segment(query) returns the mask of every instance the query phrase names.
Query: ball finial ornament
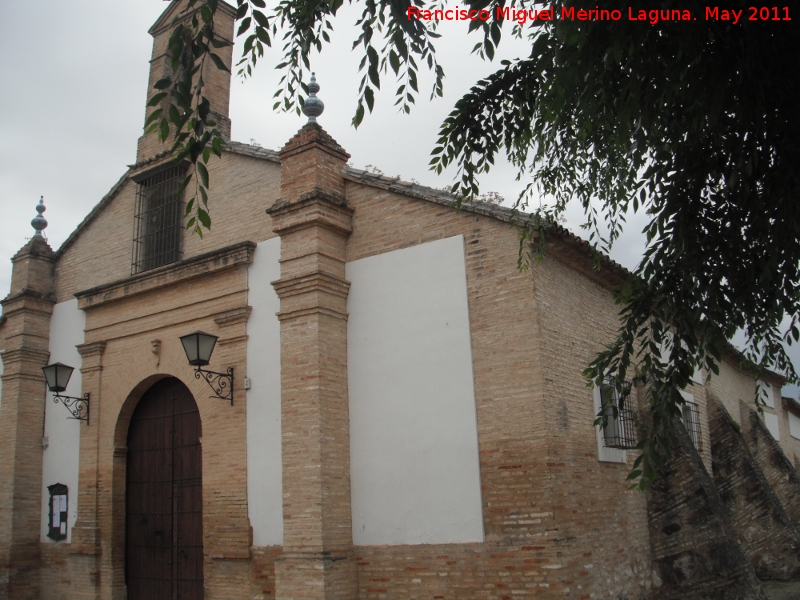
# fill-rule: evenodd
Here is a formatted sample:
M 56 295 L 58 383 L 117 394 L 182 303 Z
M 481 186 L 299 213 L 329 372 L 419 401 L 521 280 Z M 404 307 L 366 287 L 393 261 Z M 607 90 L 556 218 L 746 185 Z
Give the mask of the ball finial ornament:
M 315 95 L 320 89 L 320 87 L 316 81 L 315 75 L 312 71 L 309 86 L 308 84 L 309 96 L 305 101 L 302 111 L 308 118 L 308 123 L 317 123 L 316 118 L 322 114 L 324 110 L 324 103 Z
M 43 236 L 42 231 L 47 227 L 48 223 L 46 219 L 42 215 L 46 208 L 43 202 L 43 196 L 41 196 L 38 205 L 36 206 L 37 216 L 32 219 L 31 223 L 32 227 L 36 230 L 34 236 Z

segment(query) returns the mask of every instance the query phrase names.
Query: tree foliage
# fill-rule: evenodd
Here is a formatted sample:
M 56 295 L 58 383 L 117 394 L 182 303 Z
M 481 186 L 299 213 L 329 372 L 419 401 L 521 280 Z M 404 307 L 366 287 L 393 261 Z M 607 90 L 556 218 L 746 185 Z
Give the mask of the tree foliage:
M 782 345 L 800 340 L 800 204 L 797 199 L 800 134 L 798 107 L 797 30 L 790 21 L 747 22 L 747 2 L 727 2 L 725 9 L 744 10 L 741 23 L 705 19 L 705 4 L 664 0 L 659 2 L 604 2 L 601 8 L 622 10 L 621 22 L 564 20 L 556 3 L 556 21 L 521 25 L 494 19 L 466 22 L 482 38 L 474 50 L 490 60 L 503 35 L 527 36 L 531 54 L 501 63 L 495 73 L 474 85 L 443 123 L 430 165 L 439 172 L 454 164 L 458 172 L 453 189 L 461 202 L 480 195 L 479 179 L 501 154 L 517 167 L 525 185 L 515 208 L 526 209 L 532 197 L 543 197 L 553 202 L 519 218 L 522 266 L 545 250 L 546 234 L 572 201 L 582 204 L 589 238 L 598 252 L 607 252 L 620 235 L 630 210 L 648 215 L 646 254 L 617 295 L 622 323 L 615 340 L 584 372 L 593 383 L 630 380 L 647 395 L 647 420 L 632 478 L 643 488 L 669 457 L 674 423 L 684 401 L 679 391 L 689 385 L 696 368 L 716 374 L 723 350 L 736 331 L 744 330 L 749 341 L 745 355 L 757 376 L 769 367 L 796 383 L 798 377 Z M 170 45 L 175 76 L 156 84 L 155 105 L 170 94 L 169 108 L 151 121 L 162 140 L 174 135 L 176 154 L 191 158 L 202 177 L 199 188 L 205 207 L 209 151 L 219 154 L 221 139 L 208 118 L 201 80 L 190 80 L 218 43 L 211 31 L 217 0 L 187 0 L 187 13 L 178 16 Z M 369 0 L 364 3 L 354 47 L 362 53 L 359 99 L 353 122 L 356 127 L 374 106 L 375 93 L 390 71 L 402 82 L 394 94 L 399 108 L 407 113 L 419 94 L 417 79 L 419 64 L 435 73 L 431 96 L 441 95 L 443 72 L 435 58 L 435 23 L 407 19 L 408 0 Z M 343 0 L 283 0 L 267 12 L 264 0 L 237 0 L 238 35 L 246 37 L 239 73 L 246 76 L 281 33 L 284 76 L 276 96 L 276 109 L 300 110 L 310 51 L 321 49 Z M 628 6 L 692 11 L 695 21 L 650 23 L 627 20 Z M 492 10 L 506 5 L 505 0 L 465 0 L 464 7 Z M 597 3 L 578 0 L 568 6 L 595 9 Z M 544 8 L 522 0 L 515 8 Z M 599 423 L 617 408 L 606 406 Z

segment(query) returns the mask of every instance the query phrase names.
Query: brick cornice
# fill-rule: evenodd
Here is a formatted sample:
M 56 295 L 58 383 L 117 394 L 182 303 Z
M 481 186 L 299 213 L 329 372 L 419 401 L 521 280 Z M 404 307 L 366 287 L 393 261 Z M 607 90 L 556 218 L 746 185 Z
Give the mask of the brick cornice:
M 282 321 L 318 314 L 347 321 L 349 316 L 349 312 L 337 310 L 331 307 L 313 306 L 314 307 L 301 308 L 296 310 L 286 311 L 281 311 L 277 313 L 278 320 Z
M 15 313 L 20 311 L 37 312 L 49 315 L 52 313 L 52 307 L 55 303 L 55 295 L 51 293 L 44 293 L 31 290 L 23 290 L 16 294 L 7 296 L 0 303 L 4 309 L 4 314 L 7 318 Z M 19 307 L 14 305 L 19 303 Z
M 30 257 L 52 261 L 54 256 L 54 252 L 45 239 L 41 236 L 35 234 L 11 259 L 13 264 Z
M 315 272 L 285 279 L 281 279 L 271 282 L 278 296 L 282 300 L 294 296 L 305 294 L 310 292 L 321 291 L 343 298 L 347 298 L 349 292 L 350 282 L 347 280 L 336 276 L 321 272 Z
M 102 359 L 106 346 L 106 341 L 100 341 L 81 344 L 76 347 L 82 358 L 82 365 L 79 371 L 84 374 L 101 371 L 103 370 L 102 363 Z
M 225 347 L 235 345 L 242 342 L 246 343 L 249 337 L 246 333 L 242 335 L 229 337 L 225 338 L 221 338 L 217 341 L 217 345 L 221 347 Z
M 308 123 L 298 131 L 298 132 L 279 152 L 280 159 L 284 160 L 289 157 L 302 152 L 315 148 L 319 149 L 341 160 L 346 163 L 351 156 L 317 123 Z
M 254 242 L 246 241 L 190 258 L 120 280 L 85 290 L 74 294 L 78 300 L 78 307 L 83 310 L 154 290 L 166 286 L 237 267 L 252 264 L 256 246 Z
M 252 311 L 252 306 L 243 306 L 219 313 L 213 317 L 215 323 L 219 326 L 224 326 L 247 322 L 247 321 Z
M 314 189 L 302 195 L 295 201 L 290 202 L 283 200 L 279 200 L 265 211 L 272 217 L 273 231 L 282 236 L 293 231 L 313 226 L 320 226 L 345 236 L 349 235 L 352 231 L 352 217 L 354 210 L 348 206 L 344 197 L 327 192 L 319 188 Z
M 76 348 L 83 359 L 94 357 L 101 357 L 105 350 L 107 343 L 104 341 L 100 341 L 96 342 L 91 342 L 77 345 Z
M 0 352 L 5 369 L 8 370 L 9 366 L 14 362 L 31 362 L 40 363 L 46 365 L 50 355 L 49 351 L 30 349 L 32 348 L 18 348 L 14 349 L 10 349 Z

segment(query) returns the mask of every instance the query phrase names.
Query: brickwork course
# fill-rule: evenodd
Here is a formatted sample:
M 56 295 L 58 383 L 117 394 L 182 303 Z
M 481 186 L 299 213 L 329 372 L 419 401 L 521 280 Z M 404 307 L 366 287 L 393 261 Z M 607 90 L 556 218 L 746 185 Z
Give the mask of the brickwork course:
M 196 400 L 202 424 L 203 587 L 205 599 L 285 599 L 748 598 L 765 598 L 759 578 L 785 581 L 799 578 L 800 484 L 795 465 L 800 447 L 789 431 L 788 415 L 800 407 L 790 399 L 775 398 L 781 440 L 774 440 L 753 408 L 757 382 L 732 349 L 724 356 L 719 375 L 688 388 L 699 408 L 700 436 L 696 446 L 676 421 L 679 444 L 661 479 L 646 493 L 628 490 L 627 476 L 637 455 L 629 449 L 620 462 L 599 461 L 592 390 L 580 373 L 614 336 L 620 322 L 611 289 L 625 280 L 628 272 L 605 257 L 594 270 L 590 245 L 558 226 L 552 231 L 548 256 L 523 273 L 517 267 L 519 241 L 508 209 L 478 202 L 454 211 L 451 197 L 440 191 L 347 167 L 348 153 L 318 125 L 309 122 L 278 152 L 230 141 L 221 158 L 209 162 L 214 227 L 202 238 L 183 234 L 179 261 L 131 276 L 137 181 L 172 164 L 153 133 L 139 139 L 137 160 L 56 252 L 36 235 L 14 256 L 13 277 L 0 320 L 0 355 L 4 361 L 0 402 L 0 598 L 126 599 L 125 564 L 127 433 L 136 404 L 153 384 L 167 376 L 183 380 Z M 345 275 L 346 263 L 463 235 L 484 542 L 354 546 L 352 533 L 347 328 L 350 284 Z M 45 383 L 40 368 L 48 363 L 52 306 L 75 299 L 86 318 L 81 357 L 82 393 L 92 394 L 92 420 L 80 426 L 78 514 L 69 543 L 40 541 Z M 268 284 L 279 296 L 283 545 L 254 546 L 248 503 L 247 409 L 243 399 L 253 298 Z M 213 398 L 188 365 L 178 336 L 199 329 L 219 336 L 210 368 L 234 367 L 234 403 Z M 249 275 L 258 243 L 280 237 L 280 278 L 271 282 L 254 281 Z M 181 3 L 173 2 L 150 31 L 154 38 L 150 85 L 167 73 L 166 44 L 171 18 Z M 223 127 L 228 127 L 229 79 L 213 69 L 206 76 L 206 91 Z M 223 37 L 233 38 L 233 15 L 224 5 L 217 23 Z M 779 391 L 783 380 L 768 372 L 763 377 Z

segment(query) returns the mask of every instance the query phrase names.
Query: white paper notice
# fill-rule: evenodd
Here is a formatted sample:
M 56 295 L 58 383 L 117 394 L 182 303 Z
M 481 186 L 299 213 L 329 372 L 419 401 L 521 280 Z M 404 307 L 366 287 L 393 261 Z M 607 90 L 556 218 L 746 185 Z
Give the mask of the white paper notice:
M 60 532 L 62 535 L 66 535 L 66 526 L 67 526 L 66 522 L 62 522 L 60 526 Z
M 52 527 L 56 528 L 60 527 L 60 514 L 59 507 L 58 503 L 54 500 L 53 504 L 53 508 Z
M 60 512 L 66 512 L 67 510 L 67 495 L 61 495 L 60 497 L 59 495 L 60 501 Z

